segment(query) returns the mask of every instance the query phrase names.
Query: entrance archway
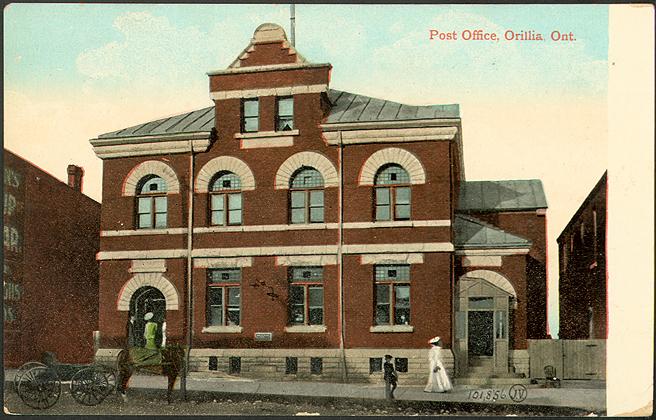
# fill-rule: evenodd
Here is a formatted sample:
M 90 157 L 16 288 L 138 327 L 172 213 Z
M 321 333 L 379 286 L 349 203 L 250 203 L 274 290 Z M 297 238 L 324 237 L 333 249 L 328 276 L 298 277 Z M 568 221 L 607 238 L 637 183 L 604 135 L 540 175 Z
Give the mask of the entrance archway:
M 461 276 L 456 287 L 454 303 L 455 307 L 455 321 L 454 352 L 456 357 L 458 374 L 464 376 L 472 367 L 478 372 L 484 374 L 507 373 L 508 369 L 510 313 L 514 305 L 516 293 L 511 283 L 504 277 L 498 273 L 486 270 L 476 270 Z
M 162 325 L 166 320 L 166 300 L 164 294 L 156 288 L 151 286 L 145 286 L 138 289 L 133 293 L 131 298 L 128 317 L 133 326 L 128 329 L 128 346 L 145 347 L 145 341 L 144 334 L 145 322 L 144 317 L 146 313 L 152 312 L 153 316 L 152 320 L 158 324 L 156 340 L 157 346 L 161 346 L 163 341 L 162 332 Z

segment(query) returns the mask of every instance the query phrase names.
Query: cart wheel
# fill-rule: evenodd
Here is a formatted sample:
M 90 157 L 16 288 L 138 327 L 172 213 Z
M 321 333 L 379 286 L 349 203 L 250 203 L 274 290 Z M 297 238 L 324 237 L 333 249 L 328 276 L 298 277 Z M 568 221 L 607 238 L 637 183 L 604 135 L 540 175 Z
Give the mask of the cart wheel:
M 18 386 L 23 375 L 30 369 L 39 366 L 44 367 L 46 366 L 42 363 L 38 362 L 31 361 L 33 362 L 28 362 L 22 365 L 17 371 L 14 377 L 14 381 L 13 382 L 15 391 L 18 392 Z
M 103 377 L 103 381 L 108 385 L 105 388 L 105 397 L 115 392 L 117 388 L 117 374 L 115 370 L 108 366 L 104 365 L 94 365 L 94 367 L 100 376 L 101 375 Z
M 112 391 L 116 385 L 116 380 L 113 371 L 96 366 L 91 366 L 77 372 L 71 379 L 71 394 L 78 403 L 88 406 L 95 406 L 104 400 Z
M 58 400 L 61 394 L 61 383 L 57 374 L 54 370 L 44 366 L 35 366 L 25 372 L 20 379 L 18 386 L 18 393 L 22 401 L 30 407 L 37 409 L 46 409 L 52 407 Z

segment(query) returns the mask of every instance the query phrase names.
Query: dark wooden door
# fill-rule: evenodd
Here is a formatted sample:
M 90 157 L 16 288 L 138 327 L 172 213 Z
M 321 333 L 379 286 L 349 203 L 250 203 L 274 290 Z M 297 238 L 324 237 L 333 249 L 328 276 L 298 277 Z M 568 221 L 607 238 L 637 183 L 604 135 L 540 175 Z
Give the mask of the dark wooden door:
M 493 311 L 470 311 L 468 314 L 468 348 L 470 356 L 492 356 L 494 347 L 493 342 Z

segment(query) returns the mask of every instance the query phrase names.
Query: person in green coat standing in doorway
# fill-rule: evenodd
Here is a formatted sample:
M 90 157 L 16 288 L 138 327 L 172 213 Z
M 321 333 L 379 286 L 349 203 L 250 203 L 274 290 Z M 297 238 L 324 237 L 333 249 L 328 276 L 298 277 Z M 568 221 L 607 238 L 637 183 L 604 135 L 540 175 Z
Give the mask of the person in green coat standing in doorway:
M 152 321 L 153 315 L 152 311 L 145 314 L 144 319 L 146 322 L 144 332 L 144 337 L 146 341 L 145 349 L 157 350 L 158 348 L 155 341 L 157 332 L 158 326 L 156 322 Z

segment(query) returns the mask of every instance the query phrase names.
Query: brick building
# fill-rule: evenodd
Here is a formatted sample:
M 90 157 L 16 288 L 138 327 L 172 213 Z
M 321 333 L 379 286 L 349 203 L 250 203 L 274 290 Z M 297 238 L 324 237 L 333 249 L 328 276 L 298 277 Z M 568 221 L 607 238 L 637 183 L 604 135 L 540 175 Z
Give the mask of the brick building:
M 256 30 L 251 42 L 227 69 L 209 73 L 211 107 L 108 133 L 91 140 L 95 152 L 104 161 L 100 264 L 101 299 L 100 324 L 102 350 L 96 356 L 111 359 L 125 343 L 128 317 L 135 314 L 138 337 L 144 311 L 154 311 L 160 324 L 166 322 L 166 339 L 186 343 L 188 309 L 192 311 L 192 369 L 225 371 L 253 376 L 359 380 L 380 379 L 381 355 L 392 352 L 405 381 L 426 380 L 428 338 L 443 336 L 445 358 L 450 373 L 465 377 L 471 364 L 478 374 L 528 372 L 527 338 L 544 338 L 546 328 L 545 201 L 540 181 L 465 182 L 459 105 L 410 106 L 330 88 L 331 64 L 308 63 L 287 41 L 283 29 L 266 23 Z
M 607 175 L 605 172 L 557 239 L 559 250 L 559 288 L 560 326 L 559 339 L 607 339 L 607 282 L 606 259 L 606 219 L 607 197 Z
M 93 332 L 98 328 L 98 264 L 95 258 L 99 248 L 100 216 L 100 204 L 81 193 L 83 169 L 69 164 L 68 171 L 69 177 L 67 185 L 25 160 L 4 149 L 4 258 L 3 262 L 4 310 L 4 363 L 6 367 L 15 367 L 32 360 L 40 360 L 42 351 L 54 351 L 60 360 L 69 363 L 87 363 L 93 360 Z

